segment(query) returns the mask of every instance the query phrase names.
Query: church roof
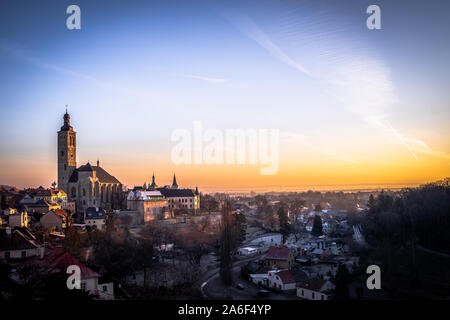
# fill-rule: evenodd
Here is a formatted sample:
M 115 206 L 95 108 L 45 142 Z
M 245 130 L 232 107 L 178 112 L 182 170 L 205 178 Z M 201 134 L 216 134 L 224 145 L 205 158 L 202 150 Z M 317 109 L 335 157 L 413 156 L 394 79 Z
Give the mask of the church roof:
M 152 190 L 154 191 L 130 191 L 127 197 L 127 200 L 140 200 L 147 201 L 156 200 L 160 200 L 163 196 L 161 192 L 156 190 Z
M 194 197 L 194 193 L 193 190 L 189 189 L 179 189 L 161 188 L 157 188 L 158 192 L 159 190 L 163 196 L 168 197 Z
M 87 164 L 80 166 L 77 170 L 81 172 L 82 171 L 93 171 L 93 169 L 89 162 Z
M 110 174 L 105 170 L 99 166 L 93 166 L 93 170 L 96 171 L 96 174 L 100 182 L 115 183 L 120 183 L 120 181 Z
M 105 170 L 99 166 L 92 166 L 88 163 L 86 164 L 81 166 L 77 169 L 74 170 L 70 178 L 69 177 L 69 182 L 78 182 L 78 172 L 84 172 L 95 171 L 98 179 L 101 183 L 119 183 L 120 185 L 120 181 L 110 174 Z
M 78 180 L 78 171 L 76 168 L 72 173 L 70 177 L 68 182 L 77 182 Z

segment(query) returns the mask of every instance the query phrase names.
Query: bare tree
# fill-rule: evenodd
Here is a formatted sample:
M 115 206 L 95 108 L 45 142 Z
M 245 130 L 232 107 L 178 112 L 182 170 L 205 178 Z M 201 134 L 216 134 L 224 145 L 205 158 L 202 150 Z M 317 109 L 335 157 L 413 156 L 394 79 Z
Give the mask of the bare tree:
M 228 286 L 232 285 L 232 275 L 231 271 L 232 267 L 232 260 L 231 255 L 233 243 L 232 234 L 232 213 L 231 205 L 229 201 L 225 201 L 222 209 L 221 242 L 221 252 L 220 275 L 221 279 L 224 284 Z

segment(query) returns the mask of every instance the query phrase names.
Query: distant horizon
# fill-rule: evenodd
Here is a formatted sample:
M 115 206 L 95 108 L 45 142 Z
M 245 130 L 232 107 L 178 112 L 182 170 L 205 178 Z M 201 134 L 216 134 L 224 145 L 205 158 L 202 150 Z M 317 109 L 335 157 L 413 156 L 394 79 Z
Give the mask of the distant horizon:
M 276 188 L 273 186 L 246 187 L 236 188 L 218 188 L 203 186 L 198 186 L 200 192 L 206 194 L 220 193 L 237 194 L 264 193 L 286 193 L 290 192 L 295 193 L 301 193 L 310 191 L 319 192 L 372 192 L 384 190 L 396 191 L 406 188 L 414 188 L 424 184 L 440 181 L 447 178 L 435 180 L 426 182 L 402 184 L 357 184 L 335 185 L 315 185 L 279 186 Z M 47 188 L 51 188 L 51 186 L 42 185 L 34 186 L 27 186 L 25 187 L 2 183 L 0 183 L 0 186 L 16 187 L 20 190 L 29 189 L 36 189 L 40 187 Z M 137 186 L 143 186 L 138 184 L 133 186 L 127 185 L 123 185 L 130 190 Z M 196 186 L 186 186 L 180 185 L 179 188 L 188 188 L 195 189 Z M 165 184 L 160 186 L 162 187 L 170 184 Z

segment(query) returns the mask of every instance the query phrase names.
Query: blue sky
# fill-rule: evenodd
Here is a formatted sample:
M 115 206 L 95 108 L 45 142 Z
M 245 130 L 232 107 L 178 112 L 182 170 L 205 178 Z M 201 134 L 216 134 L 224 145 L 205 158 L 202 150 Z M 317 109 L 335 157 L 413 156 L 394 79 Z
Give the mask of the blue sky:
M 282 169 L 279 177 L 255 178 L 255 185 L 324 183 L 328 181 L 313 164 L 319 160 L 326 172 L 342 170 L 348 173 L 347 177 L 331 177 L 332 183 L 383 183 L 422 182 L 448 175 L 450 146 L 448 142 L 450 63 L 450 3 L 445 1 L 186 1 L 4 1 L 0 2 L 0 133 L 1 163 L 0 183 L 24 186 L 28 184 L 48 184 L 55 179 L 56 132 L 60 127 L 64 106 L 68 103 L 73 125 L 78 133 L 78 164 L 99 158 L 127 184 L 137 184 L 156 170 L 166 176 L 175 170 L 186 176 L 186 184 L 202 183 L 216 188 L 222 183 L 188 167 L 176 167 L 170 163 L 171 133 L 176 128 L 191 129 L 193 120 L 202 120 L 205 126 L 215 128 L 279 128 L 282 136 Z M 66 30 L 65 10 L 72 3 L 81 7 L 82 30 Z M 379 4 L 382 16 L 382 30 L 367 30 L 365 9 L 371 4 Z M 386 164 L 395 162 L 410 166 L 412 172 L 389 178 L 395 167 Z M 378 168 L 384 180 L 360 174 Z M 319 172 L 302 181 L 301 176 L 310 168 Z M 140 168 L 142 177 L 126 169 L 130 167 Z

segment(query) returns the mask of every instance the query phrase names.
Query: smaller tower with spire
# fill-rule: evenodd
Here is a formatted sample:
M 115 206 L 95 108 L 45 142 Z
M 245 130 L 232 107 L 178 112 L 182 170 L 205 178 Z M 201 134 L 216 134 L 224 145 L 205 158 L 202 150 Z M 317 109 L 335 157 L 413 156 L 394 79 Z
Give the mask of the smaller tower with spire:
M 156 189 L 158 187 L 155 181 L 155 176 L 153 172 L 152 178 L 152 182 L 150 186 L 149 185 L 149 189 Z
M 173 177 L 173 182 L 171 188 L 174 189 L 178 189 L 178 185 L 177 183 L 175 173 Z

